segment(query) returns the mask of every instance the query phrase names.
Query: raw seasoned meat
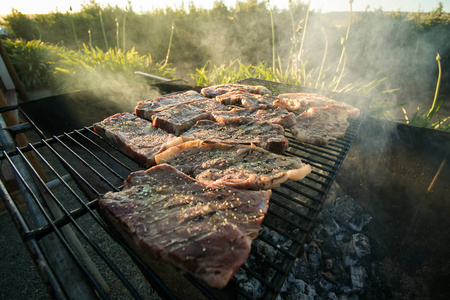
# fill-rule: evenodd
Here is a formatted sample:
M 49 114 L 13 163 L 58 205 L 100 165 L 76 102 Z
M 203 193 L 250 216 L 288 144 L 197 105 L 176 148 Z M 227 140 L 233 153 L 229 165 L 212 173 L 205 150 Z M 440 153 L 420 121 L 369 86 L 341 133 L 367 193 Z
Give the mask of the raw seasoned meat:
M 354 119 L 358 118 L 360 114 L 360 110 L 352 105 L 329 98 L 322 96 L 320 96 L 314 93 L 288 93 L 284 94 L 280 94 L 278 97 L 286 102 L 290 101 L 299 103 L 300 107 L 301 107 L 301 111 L 305 111 L 313 107 L 324 107 L 330 105 L 339 105 L 344 107 L 348 111 L 349 117 Z
M 183 139 L 153 127 L 151 122 L 145 120 L 137 117 L 129 113 L 120 113 L 109 117 L 100 122 L 93 124 L 94 131 L 101 135 L 110 142 L 116 145 L 119 149 L 147 166 L 151 166 L 155 164 L 154 157 L 156 154 L 182 142 Z
M 229 111 L 216 111 L 212 112 L 212 116 L 216 122 L 223 124 L 230 125 L 237 125 L 245 123 L 261 121 L 280 125 L 286 128 L 291 126 L 296 123 L 296 116 L 294 113 L 290 112 L 282 108 L 278 107 L 274 109 L 264 109 L 238 108 L 234 108 Z
M 256 94 L 266 95 L 270 95 L 273 93 L 269 89 L 263 86 L 256 86 L 240 84 L 230 83 L 228 84 L 221 84 L 203 88 L 200 93 L 206 97 L 213 98 L 220 95 L 230 92 L 238 91 L 241 92 L 246 92 Z
M 349 124 L 347 120 L 348 116 L 348 112 L 344 107 L 337 105 L 330 105 L 325 107 L 313 107 L 304 112 L 297 117 L 297 123 L 290 128 L 292 133 L 296 139 L 301 142 L 305 142 L 318 145 L 325 145 L 336 140 L 336 139 L 344 136 Z
M 141 118 L 144 118 L 150 120 L 152 115 L 159 112 L 167 109 L 177 104 L 190 102 L 200 100 L 204 100 L 207 98 L 195 91 L 187 91 L 183 93 L 175 93 L 166 95 L 148 100 L 140 101 L 137 105 L 135 109 L 135 115 Z
M 287 180 L 300 180 L 310 173 L 311 169 L 310 165 L 304 164 L 299 157 L 287 157 L 267 151 L 261 148 L 254 146 L 235 145 L 197 141 L 190 141 L 171 148 L 155 157 L 157 164 L 167 163 L 200 181 L 230 186 L 245 189 L 269 189 L 278 187 L 281 183 Z
M 187 140 L 200 140 L 214 142 L 234 144 L 245 144 L 249 145 L 253 144 L 272 152 L 282 154 L 288 147 L 288 141 L 284 134 L 284 130 L 283 126 L 262 122 L 247 123 L 238 125 L 225 125 L 207 120 L 203 120 L 197 122 L 191 129 L 182 134 L 182 137 Z
M 131 237 L 137 245 L 151 259 L 159 259 L 170 263 L 212 287 L 223 288 L 248 257 L 252 241 L 257 237 L 261 223 L 267 211 L 271 191 L 248 191 L 199 182 L 189 177 L 169 165 L 159 165 L 144 171 L 132 172 L 124 183 L 124 188 L 119 192 L 109 192 L 99 198 L 99 204 L 120 231 Z
M 200 100 L 187 103 L 182 103 L 157 113 L 152 116 L 153 126 L 174 134 L 179 135 L 194 125 L 199 120 L 212 119 L 211 112 L 219 110 L 228 110 L 227 107 L 212 99 L 207 99 L 205 100 Z

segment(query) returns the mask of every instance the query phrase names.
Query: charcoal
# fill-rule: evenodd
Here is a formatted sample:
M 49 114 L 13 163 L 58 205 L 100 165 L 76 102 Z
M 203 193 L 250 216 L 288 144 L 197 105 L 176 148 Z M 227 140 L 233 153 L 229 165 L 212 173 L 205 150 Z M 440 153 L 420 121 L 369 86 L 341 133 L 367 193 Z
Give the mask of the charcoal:
M 329 292 L 327 295 L 327 300 L 339 300 L 337 296 L 334 292 Z
M 371 254 L 371 246 L 368 237 L 361 232 L 364 226 L 368 225 L 371 219 L 370 215 L 365 213 L 363 209 L 356 204 L 353 198 L 347 195 L 338 197 L 325 203 L 322 210 L 319 214 L 309 242 L 305 244 L 303 254 L 295 261 L 291 270 L 291 274 L 286 281 L 278 299 L 323 299 L 356 300 L 365 293 L 366 286 L 365 282 L 367 275 L 362 261 Z
M 331 208 L 329 210 L 340 224 L 346 226 L 355 231 L 361 231 L 365 225 L 369 223 L 372 217 L 368 214 L 363 212 L 362 208 L 356 204 L 353 198 L 349 196 L 344 196 L 342 197 L 338 197 Z
M 324 222 L 323 221 L 324 229 L 329 236 L 332 236 L 339 232 L 340 228 L 339 224 L 338 224 L 333 216 L 329 211 L 325 210 L 320 213 L 322 214 L 321 218 L 323 218 Z
M 359 290 L 363 290 L 364 286 L 364 282 L 365 278 L 366 275 L 365 270 L 362 266 L 351 266 L 350 269 L 352 285 L 353 285 L 353 289 L 359 291 Z
M 361 257 L 370 254 L 370 242 L 368 238 L 364 234 L 360 233 L 357 233 L 352 235 L 352 239 L 350 243 L 350 247 L 353 252 L 359 257 Z
M 370 243 L 367 237 L 361 233 L 357 233 L 352 235 L 352 240 L 348 243 L 343 246 L 343 259 L 346 266 L 352 266 L 356 264 L 361 257 L 370 254 Z

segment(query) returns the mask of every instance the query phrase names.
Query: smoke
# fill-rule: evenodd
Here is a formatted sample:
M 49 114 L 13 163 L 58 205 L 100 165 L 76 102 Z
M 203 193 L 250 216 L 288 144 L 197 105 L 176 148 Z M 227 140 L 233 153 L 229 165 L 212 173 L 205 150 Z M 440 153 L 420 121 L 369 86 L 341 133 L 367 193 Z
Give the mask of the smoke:
M 93 101 L 102 102 L 98 107 L 116 107 L 116 113 L 125 112 L 133 112 L 136 105 L 139 101 L 159 96 L 161 94 L 157 88 L 151 86 L 150 81 L 138 75 L 121 72 L 115 72 L 106 70 L 96 71 L 88 70 L 83 68 L 79 68 L 69 75 L 62 75 L 58 77 L 59 85 L 59 89 L 68 92 L 87 91 L 92 97 Z M 83 107 L 79 107 L 80 113 L 90 113 L 88 112 L 83 112 Z
M 345 39 L 350 21 L 350 12 L 324 13 L 310 12 L 308 21 L 306 24 L 306 7 L 299 2 L 288 10 L 278 10 L 273 8 L 276 60 L 275 64 L 283 73 L 294 63 L 305 68 L 305 74 L 309 77 L 301 79 L 301 83 L 308 87 L 366 95 L 378 102 L 389 102 L 390 107 L 404 102 L 414 109 L 420 103 L 423 108 L 429 107 L 433 98 L 437 77 L 436 52 L 441 54 L 444 69 L 444 61 L 450 49 L 448 34 L 443 34 L 445 28 L 436 26 L 429 30 L 421 30 L 414 29 L 411 22 L 401 17 L 394 17 L 380 10 L 361 12 L 353 12 L 348 40 Z M 151 31 L 159 34 L 154 36 L 142 34 L 140 27 L 132 32 L 127 32 L 127 45 L 152 44 L 152 57 L 163 57 L 167 52 L 167 47 L 172 21 L 175 25 L 173 40 L 170 51 L 169 63 L 176 68 L 177 77 L 188 80 L 190 75 L 210 61 L 210 67 L 221 65 L 229 66 L 232 61 L 239 60 L 242 64 L 258 66 L 262 61 L 268 67 L 272 67 L 272 27 L 270 15 L 263 2 L 250 5 L 240 2 L 237 9 L 230 9 L 217 3 L 215 8 L 209 13 L 194 10 L 181 19 L 175 11 L 156 18 L 152 14 L 144 21 L 144 15 L 139 17 L 141 24 L 150 24 Z M 117 93 L 123 99 L 133 99 L 150 98 L 148 83 L 136 82 L 136 76 L 83 72 L 69 78 L 63 84 L 68 85 L 78 84 L 77 89 L 98 88 L 102 86 L 119 87 Z M 298 48 L 304 33 L 305 39 L 301 54 Z M 444 72 L 443 82 L 450 82 Z M 445 92 L 448 88 L 443 84 L 440 89 Z M 295 62 L 294 58 L 300 58 L 301 62 Z M 386 90 L 397 91 L 382 94 Z
M 422 108 L 430 107 L 434 94 L 438 75 L 437 71 L 436 54 L 440 53 L 443 58 L 449 53 L 450 47 L 444 28 L 437 26 L 427 30 L 420 30 L 414 27 L 413 22 L 403 17 L 394 17 L 390 14 L 381 10 L 352 13 L 352 20 L 347 41 L 345 38 L 350 20 L 350 12 L 328 13 L 310 13 L 308 23 L 305 22 L 306 11 L 298 10 L 292 13 L 292 22 L 288 11 L 278 11 L 274 14 L 277 66 L 279 66 L 278 56 L 282 64 L 283 71 L 287 69 L 289 60 L 292 56 L 293 45 L 293 26 L 296 31 L 294 35 L 298 45 L 305 30 L 305 39 L 301 56 L 301 63 L 306 65 L 306 72 L 310 77 L 302 80 L 308 87 L 320 87 L 334 91 L 339 91 L 345 87 L 344 91 L 366 95 L 379 101 L 386 101 L 393 107 L 399 104 L 406 104 L 414 109 L 420 104 Z M 267 66 L 272 66 L 272 44 L 270 19 L 266 10 L 265 14 L 242 15 L 241 19 L 223 27 L 224 22 L 212 23 L 197 23 L 197 28 L 202 28 L 202 39 L 198 41 L 202 49 L 214 64 L 226 64 L 238 58 L 245 64 L 257 64 L 264 61 Z M 320 79 L 316 80 L 323 60 L 323 69 Z M 330 83 L 340 78 L 339 86 Z M 448 81 L 448 74 L 441 81 Z M 449 90 L 441 85 L 442 91 Z M 247 33 L 242 37 L 241 31 Z M 266 20 L 262 26 L 261 20 Z M 380 82 L 376 87 L 375 81 Z

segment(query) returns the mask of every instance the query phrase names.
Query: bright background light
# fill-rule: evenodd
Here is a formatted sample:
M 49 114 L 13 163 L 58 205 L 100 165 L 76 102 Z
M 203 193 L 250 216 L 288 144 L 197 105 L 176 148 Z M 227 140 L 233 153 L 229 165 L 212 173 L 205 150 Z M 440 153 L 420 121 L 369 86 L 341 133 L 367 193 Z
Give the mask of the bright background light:
M 24 14 L 43 14 L 58 11 L 64 13 L 68 11 L 72 7 L 73 12 L 80 11 L 83 4 L 89 3 L 89 1 L 81 0 L 60 1 L 48 0 L 34 1 L 26 0 L 16 0 L 12 1 L 4 1 L 0 6 L 0 15 L 10 14 L 13 7 Z M 367 9 L 370 11 L 380 8 L 384 11 L 395 11 L 399 9 L 402 11 L 417 12 L 418 10 L 427 12 L 437 8 L 440 0 L 353 0 L 353 11 L 363 11 Z M 151 11 L 156 8 L 179 7 L 184 3 L 186 9 L 191 0 L 131 0 L 131 4 L 135 12 L 140 12 Z M 349 0 L 311 0 L 311 9 L 324 12 L 337 11 L 349 11 Z M 128 6 L 128 0 L 96 0 L 95 2 L 103 6 L 110 5 L 124 8 Z M 210 0 L 192 0 L 196 7 L 208 9 L 212 8 L 214 1 Z M 269 2 L 281 9 L 289 8 L 289 0 L 273 0 Z M 229 7 L 234 7 L 237 0 L 224 0 L 223 2 Z M 448 11 L 450 4 L 450 0 L 441 1 L 444 6 L 444 10 Z M 309 2 L 305 0 L 304 3 Z

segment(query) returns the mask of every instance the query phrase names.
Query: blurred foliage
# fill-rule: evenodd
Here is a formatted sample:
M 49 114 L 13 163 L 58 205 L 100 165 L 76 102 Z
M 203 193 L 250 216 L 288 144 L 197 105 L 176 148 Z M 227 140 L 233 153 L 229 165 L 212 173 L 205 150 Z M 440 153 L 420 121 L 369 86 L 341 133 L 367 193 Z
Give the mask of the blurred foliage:
M 409 93 L 405 96 L 427 97 L 434 94 L 435 79 L 439 70 L 432 62 L 437 53 L 440 53 L 442 58 L 441 63 L 444 70 L 450 70 L 450 14 L 443 11 L 443 5 L 440 1 L 438 7 L 429 13 L 419 11 L 414 13 L 397 12 L 385 12 L 378 10 L 371 12 L 365 12 L 357 17 L 352 27 L 352 31 L 348 46 L 352 60 L 351 71 L 360 74 L 364 73 L 373 78 L 378 78 L 382 75 L 390 77 L 387 83 L 392 87 L 397 87 Z M 450 72 L 443 72 L 441 91 L 450 94 Z
M 103 6 L 91 0 L 80 12 L 55 12 L 27 17 L 16 11 L 5 17 L 5 23 L 14 35 L 10 38 L 21 38 L 26 41 L 37 39 L 74 50 L 78 49 L 78 44 L 91 44 L 107 52 L 101 22 L 103 20 L 107 44 L 124 50 L 133 48 L 140 53 L 152 53 L 156 62 L 165 59 L 173 22 L 175 28 L 174 32 L 171 57 L 171 63 L 178 65 L 188 64 L 190 66 L 200 67 L 209 60 L 217 64 L 234 59 L 239 58 L 246 62 L 256 64 L 271 57 L 271 38 L 264 33 L 271 31 L 268 2 L 255 0 L 237 1 L 236 6 L 230 9 L 221 1 L 215 1 L 212 10 L 201 9 L 190 3 L 188 9 L 176 8 L 156 9 L 150 12 L 138 13 L 134 11 L 130 1 L 126 10 L 115 6 Z M 284 29 L 291 27 L 288 11 L 274 10 L 276 36 L 280 42 L 291 39 L 291 32 Z M 292 11 L 298 21 L 305 12 L 305 5 L 298 1 L 292 1 Z M 117 45 L 117 33 L 120 41 L 125 41 L 125 49 L 121 45 Z M 72 28 L 72 22 L 75 28 L 75 35 Z
M 53 87 L 55 83 L 53 75 L 55 62 L 59 61 L 59 54 L 64 51 L 62 48 L 36 40 L 25 42 L 21 40 L 12 41 L 7 39 L 4 43 L 5 50 L 9 55 L 11 61 L 19 77 L 27 90 Z
M 26 16 L 15 10 L 3 19 L 12 34 L 11 38 L 20 38 L 19 45 L 35 45 L 28 58 L 18 54 L 14 56 L 15 64 L 29 89 L 53 84 L 61 88 L 68 83 L 51 80 L 79 77 L 77 82 L 92 82 L 99 78 L 110 78 L 109 72 L 131 79 L 132 72 L 138 70 L 166 77 L 189 76 L 196 84 L 203 85 L 235 81 L 249 76 L 309 87 L 370 96 L 376 101 L 372 111 L 388 117 L 386 110 L 401 110 L 404 103 L 417 108 L 419 103 L 427 106 L 432 103 L 438 70 L 435 64 L 430 63 L 438 52 L 441 56 L 442 72 L 440 95 L 450 95 L 450 37 L 450 14 L 445 13 L 442 1 L 432 12 L 383 12 L 381 8 L 352 14 L 350 1 L 350 13 L 316 13 L 300 0 L 292 0 L 288 9 L 280 11 L 270 0 L 237 0 L 234 7 L 227 7 L 222 0 L 215 0 L 213 8 L 208 10 L 196 7 L 191 1 L 187 7 L 159 9 L 138 13 L 134 11 L 131 0 L 125 9 L 109 5 L 103 6 L 92 0 L 79 12 L 54 12 L 42 15 Z M 54 61 L 52 55 L 58 55 Z
M 3 42 L 9 57 L 26 89 L 30 90 L 42 88 L 52 89 L 61 92 L 66 92 L 104 86 L 122 84 L 138 80 L 138 76 L 134 74 L 136 70 L 168 78 L 172 77 L 175 70 L 168 65 L 164 66 L 153 62 L 150 54 L 141 55 L 133 49 L 125 52 L 117 48 L 104 51 L 97 47 L 93 48 L 84 44 L 80 51 L 69 50 L 64 47 L 57 46 L 37 40 L 28 41 L 18 40 L 12 41 L 8 39 Z

